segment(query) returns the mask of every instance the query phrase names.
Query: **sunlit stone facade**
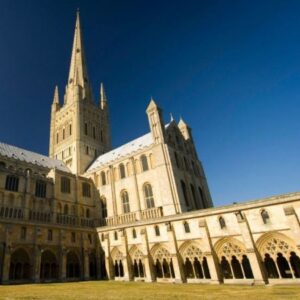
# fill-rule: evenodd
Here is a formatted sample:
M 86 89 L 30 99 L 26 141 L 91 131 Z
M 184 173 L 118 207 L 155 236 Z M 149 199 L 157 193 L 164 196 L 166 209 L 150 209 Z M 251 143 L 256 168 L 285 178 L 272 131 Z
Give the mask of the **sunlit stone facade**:
M 68 80 L 63 99 L 60 99 L 58 89 L 55 89 L 51 113 L 49 157 L 5 144 L 0 142 L 0 278 L 2 283 L 37 282 L 99 279 L 218 284 L 223 283 L 261 284 L 272 283 L 298 283 L 300 276 L 299 239 L 300 193 L 287 194 L 244 203 L 214 208 L 203 168 L 196 151 L 190 127 L 181 118 L 178 123 L 172 118 L 168 123 L 164 123 L 162 111 L 152 98 L 146 110 L 149 126 L 148 133 L 115 149 L 111 149 L 111 139 L 108 104 L 103 85 L 101 85 L 99 101 L 94 100 L 86 66 L 79 15 L 77 15 L 76 25 Z

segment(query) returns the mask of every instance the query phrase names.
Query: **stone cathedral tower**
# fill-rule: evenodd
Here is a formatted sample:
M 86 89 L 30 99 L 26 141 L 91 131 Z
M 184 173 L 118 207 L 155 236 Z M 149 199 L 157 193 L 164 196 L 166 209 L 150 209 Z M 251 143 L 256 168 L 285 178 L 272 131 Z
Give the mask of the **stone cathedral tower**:
M 77 12 L 77 16 L 68 81 L 65 90 L 63 104 L 60 104 L 59 98 L 58 87 L 55 88 L 54 97 L 51 112 L 50 137 L 49 156 L 64 161 L 74 174 L 83 174 L 87 168 L 99 155 L 111 150 L 111 140 L 107 99 L 105 93 L 103 85 L 101 83 L 99 105 L 95 102 L 92 91 L 91 84 L 89 80 L 83 44 L 82 33 L 80 22 L 79 12 Z

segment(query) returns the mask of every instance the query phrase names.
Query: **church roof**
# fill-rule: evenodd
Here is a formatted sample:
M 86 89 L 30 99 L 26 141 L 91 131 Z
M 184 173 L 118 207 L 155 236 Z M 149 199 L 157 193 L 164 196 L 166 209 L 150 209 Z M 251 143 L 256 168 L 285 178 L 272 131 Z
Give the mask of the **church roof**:
M 0 142 L 0 155 L 6 157 L 15 159 L 46 168 L 51 169 L 55 168 L 65 172 L 70 172 L 70 171 L 66 166 L 63 161 L 56 160 L 43 155 L 20 148 Z
M 97 168 L 102 166 L 108 163 L 116 160 L 122 158 L 120 157 L 125 157 L 130 154 L 140 150 L 149 146 L 154 143 L 153 142 L 153 138 L 151 132 L 150 132 L 117 148 L 99 156 L 91 165 L 88 169 L 87 171 L 88 173 L 96 170 Z

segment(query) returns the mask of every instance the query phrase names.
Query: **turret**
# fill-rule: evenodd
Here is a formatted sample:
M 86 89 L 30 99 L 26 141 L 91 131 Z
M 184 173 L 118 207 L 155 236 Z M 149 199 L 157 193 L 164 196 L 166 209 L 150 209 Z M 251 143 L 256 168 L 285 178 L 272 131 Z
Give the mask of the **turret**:
M 51 109 L 50 131 L 49 150 L 49 156 L 52 157 L 53 157 L 54 146 L 55 138 L 55 117 L 56 113 L 60 108 L 59 98 L 58 87 L 56 86 L 54 91 L 54 95 L 52 104 Z
M 180 120 L 178 124 L 178 128 L 179 128 L 185 140 L 190 140 L 191 138 L 191 130 L 190 128 L 185 122 L 182 118 L 181 116 L 180 119 Z
M 156 144 L 165 142 L 165 131 L 164 124 L 162 116 L 162 111 L 157 105 L 153 99 L 152 97 L 146 111 L 148 117 L 150 129 L 152 133 L 154 141 Z

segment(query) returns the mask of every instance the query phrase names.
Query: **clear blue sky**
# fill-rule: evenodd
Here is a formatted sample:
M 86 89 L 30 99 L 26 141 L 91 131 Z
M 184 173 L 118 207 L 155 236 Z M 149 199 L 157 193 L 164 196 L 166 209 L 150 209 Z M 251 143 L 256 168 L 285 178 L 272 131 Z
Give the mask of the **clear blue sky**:
M 110 111 L 114 147 L 148 132 L 148 126 L 145 110 L 149 100 L 152 95 L 163 109 L 166 122 L 172 110 L 176 120 L 181 115 L 191 126 L 198 151 L 206 172 L 214 203 L 218 205 L 300 190 L 300 158 L 299 154 L 300 108 L 300 1 L 149 1 L 22 1 L 2 0 L 0 14 L 0 99 L 1 103 L 0 140 L 15 145 L 47 155 L 48 148 L 50 108 L 54 87 L 58 83 L 61 98 L 67 79 L 75 20 L 76 8 L 80 7 L 89 74 L 93 83 L 94 93 L 98 96 L 100 81 L 104 82 L 110 103 Z

